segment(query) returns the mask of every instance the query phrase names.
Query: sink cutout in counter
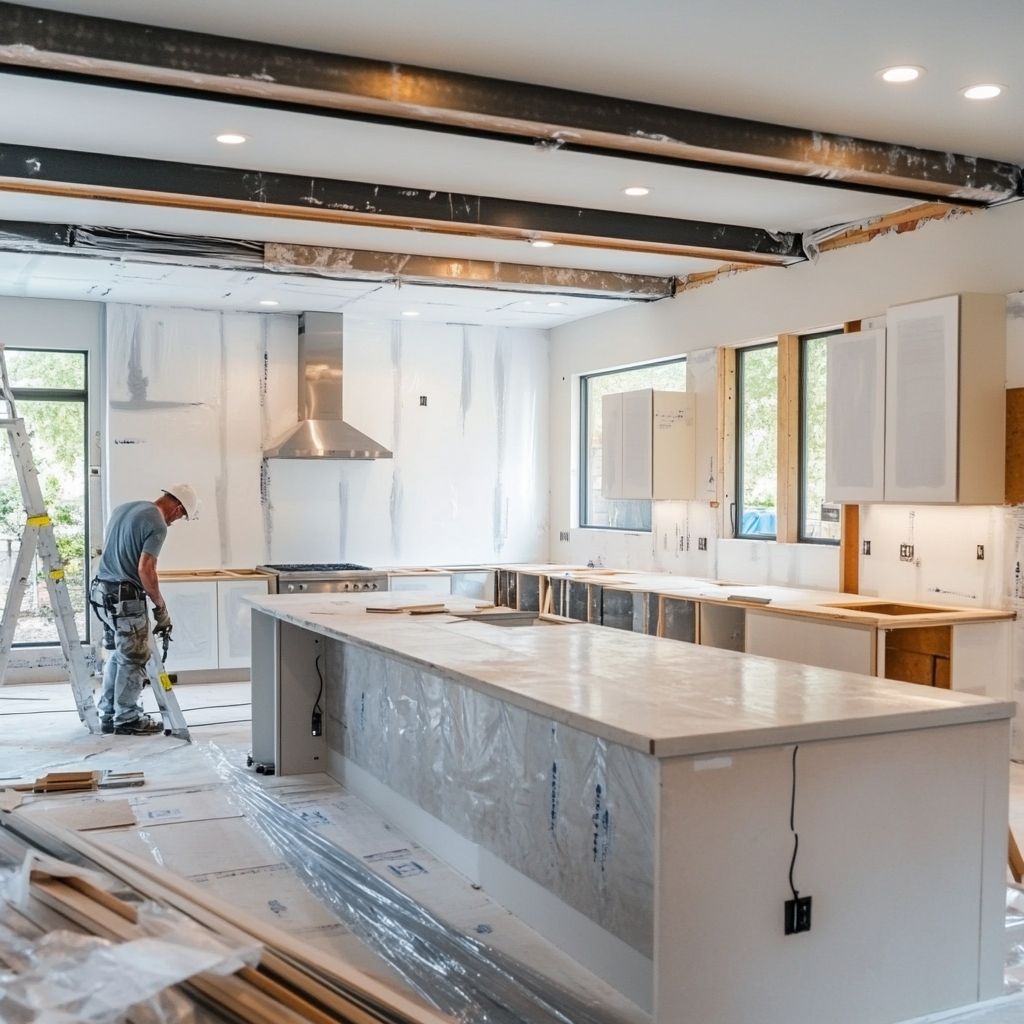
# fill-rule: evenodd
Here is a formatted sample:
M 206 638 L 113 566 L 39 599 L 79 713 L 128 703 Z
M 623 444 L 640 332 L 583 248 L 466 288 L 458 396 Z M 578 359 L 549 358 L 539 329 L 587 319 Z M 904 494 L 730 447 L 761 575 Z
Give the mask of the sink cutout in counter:
M 839 610 L 848 610 L 868 612 L 874 614 L 894 616 L 942 613 L 949 613 L 956 610 L 949 607 L 871 601 L 873 602 L 824 604 L 820 607 L 833 608 Z

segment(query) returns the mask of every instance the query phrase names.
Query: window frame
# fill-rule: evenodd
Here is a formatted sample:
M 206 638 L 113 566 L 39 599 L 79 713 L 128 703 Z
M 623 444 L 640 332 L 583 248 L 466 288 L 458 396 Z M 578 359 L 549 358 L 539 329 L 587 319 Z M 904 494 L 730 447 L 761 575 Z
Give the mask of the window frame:
M 650 526 L 646 528 L 599 525 L 590 524 L 587 520 L 589 499 L 591 490 L 589 475 L 590 437 L 590 406 L 587 382 L 596 378 L 620 374 L 679 363 L 685 365 L 687 361 L 686 354 L 650 360 L 640 363 L 580 374 L 577 395 L 579 403 L 579 442 L 578 455 L 579 463 L 577 505 L 577 529 L 651 535 L 654 531 L 653 512 L 653 499 L 609 499 L 617 500 L 645 501 L 650 507 Z
M 778 356 L 780 347 L 778 339 L 738 348 L 736 352 L 735 431 L 735 499 L 732 504 L 733 512 L 733 536 L 737 539 L 765 541 L 776 541 L 778 534 L 778 529 L 771 534 L 763 533 L 751 534 L 742 532 L 744 481 L 744 466 L 745 462 L 743 420 L 744 397 L 743 386 L 743 367 L 745 355 L 751 352 L 774 348 Z M 776 514 L 778 510 L 780 468 L 776 457 Z M 776 415 L 778 415 L 778 379 L 776 381 Z
M 799 443 L 797 528 L 797 543 L 820 545 L 838 547 L 841 543 L 841 537 L 833 539 L 809 537 L 805 532 L 806 517 L 807 467 L 807 386 L 806 359 L 807 343 L 843 334 L 845 330 L 841 327 L 836 327 L 799 335 L 799 378 L 798 437 Z

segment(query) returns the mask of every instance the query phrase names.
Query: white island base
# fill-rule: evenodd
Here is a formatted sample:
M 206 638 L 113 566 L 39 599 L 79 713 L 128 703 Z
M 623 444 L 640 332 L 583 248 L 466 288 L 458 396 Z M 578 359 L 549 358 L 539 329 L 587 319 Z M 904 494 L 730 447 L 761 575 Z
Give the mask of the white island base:
M 505 628 L 434 615 L 428 619 L 366 614 L 366 598 L 330 596 L 254 600 L 253 755 L 285 774 L 325 769 L 547 937 L 666 1024 L 684 1021 L 868 1024 L 899 1021 L 1001 995 L 1010 704 L 585 626 Z M 810 932 L 786 936 L 783 927 L 794 841 L 790 820 L 796 747 L 794 822 L 799 842 L 792 883 L 813 902 Z M 318 654 L 325 675 L 323 736 L 310 736 L 310 713 L 320 687 L 314 664 Z

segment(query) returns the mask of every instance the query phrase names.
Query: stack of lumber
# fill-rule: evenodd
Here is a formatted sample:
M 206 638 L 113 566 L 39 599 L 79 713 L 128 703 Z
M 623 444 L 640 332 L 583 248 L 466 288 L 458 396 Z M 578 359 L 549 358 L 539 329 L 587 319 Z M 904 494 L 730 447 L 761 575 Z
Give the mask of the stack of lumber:
M 232 974 L 200 973 L 182 982 L 181 989 L 219 1018 L 251 1024 L 452 1024 L 451 1019 L 394 990 L 335 957 L 325 956 L 266 924 L 249 919 L 189 883 L 127 853 L 103 847 L 85 835 L 57 827 L 46 829 L 54 840 L 82 856 L 139 896 L 184 915 L 232 948 L 263 946 L 256 966 L 242 966 Z M 72 869 L 54 871 L 52 858 L 37 857 L 29 871 L 28 898 L 16 911 L 40 930 L 49 931 L 63 925 L 116 943 L 129 942 L 147 937 L 139 922 L 138 904 L 100 886 L 94 873 Z

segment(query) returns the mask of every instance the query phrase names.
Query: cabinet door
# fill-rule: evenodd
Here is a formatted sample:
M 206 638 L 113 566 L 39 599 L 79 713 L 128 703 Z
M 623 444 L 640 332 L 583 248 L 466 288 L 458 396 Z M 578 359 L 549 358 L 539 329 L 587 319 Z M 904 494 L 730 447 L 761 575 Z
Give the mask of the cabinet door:
M 653 389 L 644 389 L 622 393 L 622 450 L 621 463 L 622 497 L 628 499 L 650 499 L 653 493 L 652 464 Z
M 164 596 L 173 625 L 172 636 L 167 662 L 168 671 L 217 669 L 218 664 L 217 597 L 217 583 L 213 581 L 182 582 L 161 582 L 161 591 Z
M 218 651 L 220 668 L 248 667 L 251 663 L 251 606 L 243 599 L 248 596 L 267 595 L 267 580 L 222 580 L 217 582 L 217 595 Z
M 885 500 L 889 501 L 918 502 L 955 502 L 957 498 L 958 444 L 959 296 L 948 297 L 891 308 L 887 311 Z
M 622 471 L 623 397 L 622 392 L 603 396 L 602 400 L 601 445 L 602 458 L 601 467 L 601 496 L 608 499 L 620 499 L 624 497 L 623 490 Z
M 878 329 L 832 336 L 827 342 L 826 499 L 831 502 L 873 502 L 882 500 L 884 492 L 886 339 L 884 329 Z

